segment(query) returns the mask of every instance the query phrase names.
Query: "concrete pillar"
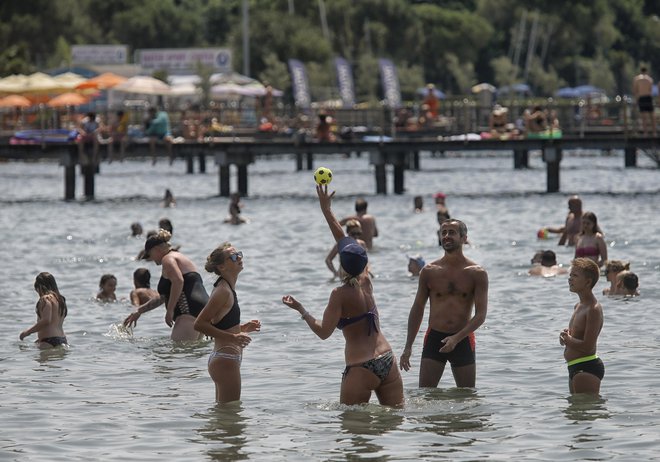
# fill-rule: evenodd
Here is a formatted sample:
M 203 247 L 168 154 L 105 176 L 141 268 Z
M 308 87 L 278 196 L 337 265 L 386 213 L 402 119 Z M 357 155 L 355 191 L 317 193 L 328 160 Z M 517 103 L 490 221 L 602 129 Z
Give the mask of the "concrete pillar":
M 199 157 L 199 172 L 202 173 L 206 173 L 206 157 L 204 153 L 202 152 L 200 152 Z
M 222 163 L 219 167 L 219 192 L 220 196 L 225 197 L 230 197 L 230 176 L 229 165 L 222 165 Z
M 529 159 L 528 150 L 514 150 L 514 169 L 518 169 L 529 168 Z
M 65 191 L 64 200 L 75 200 L 76 169 L 75 164 L 70 165 L 64 165 L 65 173 Z
M 302 171 L 303 169 L 303 154 L 301 153 L 296 153 L 296 171 Z
M 637 149 L 634 147 L 628 147 L 626 148 L 625 149 L 625 166 L 626 168 L 631 167 L 636 167 L 637 165 Z
M 307 154 L 306 152 L 306 161 L 307 167 L 305 168 L 310 171 L 314 169 L 313 166 L 313 156 L 312 152 L 308 152 Z
M 238 190 L 242 197 L 248 197 L 248 174 L 247 165 L 237 165 L 238 173 Z
M 193 174 L 194 172 L 194 159 L 192 155 L 188 153 L 187 153 L 186 157 L 187 171 L 186 173 L 189 174 Z
M 394 173 L 394 194 L 403 194 L 405 190 L 404 185 L 404 165 L 399 163 L 393 165 Z
M 376 191 L 377 194 L 387 194 L 386 173 L 386 168 L 385 164 L 379 164 L 375 166 Z
M 95 179 L 96 165 L 81 165 L 81 171 L 83 175 L 84 179 L 84 194 L 86 200 L 93 200 L 95 195 Z
M 550 146 L 546 146 L 543 150 L 543 159 L 546 163 L 547 175 L 547 193 L 559 192 L 560 188 L 560 178 L 559 174 L 560 170 L 560 163 L 562 155 L 560 147 Z

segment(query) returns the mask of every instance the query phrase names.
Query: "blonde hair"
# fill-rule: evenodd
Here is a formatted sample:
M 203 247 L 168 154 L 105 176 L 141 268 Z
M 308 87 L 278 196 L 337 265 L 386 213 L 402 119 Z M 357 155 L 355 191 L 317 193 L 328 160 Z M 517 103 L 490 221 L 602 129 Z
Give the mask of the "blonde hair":
M 219 276 L 221 275 L 217 267 L 222 264 L 226 260 L 224 251 L 232 246 L 230 242 L 224 242 L 214 249 L 208 256 L 205 265 L 205 270 L 210 273 L 213 273 Z
M 354 276 L 347 273 L 340 264 L 339 269 L 339 276 L 342 283 L 350 285 L 352 287 L 359 287 L 360 284 L 359 279 L 359 274 L 358 276 Z
M 596 263 L 592 260 L 588 258 L 581 257 L 573 260 L 572 264 L 574 268 L 582 272 L 585 276 L 591 280 L 591 289 L 595 286 L 599 278 L 600 274 L 600 269 Z
M 606 273 L 613 272 L 618 273 L 625 270 L 629 270 L 630 266 L 630 262 L 619 260 L 607 260 L 605 263 L 605 269 Z

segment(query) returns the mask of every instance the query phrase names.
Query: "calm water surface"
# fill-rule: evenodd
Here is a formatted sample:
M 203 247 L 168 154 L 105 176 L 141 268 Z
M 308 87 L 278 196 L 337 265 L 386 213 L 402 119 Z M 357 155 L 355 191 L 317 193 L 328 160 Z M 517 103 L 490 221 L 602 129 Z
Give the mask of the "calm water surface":
M 477 331 L 477 389 L 456 389 L 448 370 L 438 390 L 418 390 L 417 379 L 422 333 L 413 349 L 414 369 L 404 375 L 405 409 L 393 410 L 380 407 L 373 397 L 369 406 L 345 407 L 337 402 L 343 364 L 343 337 L 337 332 L 323 343 L 279 299 L 290 292 L 318 317 L 334 284 L 323 261 L 333 242 L 318 206 L 310 172 L 296 172 L 294 159 L 260 160 L 249 168 L 250 197 L 243 200 L 250 224 L 237 227 L 224 224 L 229 199 L 217 197 L 217 171 L 211 164 L 206 175 L 185 175 L 183 162 L 152 167 L 147 163 L 104 164 L 96 185 L 97 202 L 63 202 L 63 168 L 51 163 L 0 163 L 0 230 L 4 243 L 5 264 L 0 267 L 0 387 L 3 430 L 0 434 L 0 460 L 155 460 L 487 460 L 651 460 L 657 458 L 660 411 L 660 363 L 657 312 L 660 282 L 660 172 L 641 156 L 638 169 L 624 169 L 622 155 L 601 156 L 567 154 L 561 165 L 561 194 L 545 194 L 546 170 L 538 155 L 531 156 L 530 169 L 513 171 L 511 156 L 422 158 L 422 172 L 406 172 L 406 195 L 376 197 L 373 172 L 366 158 L 318 160 L 335 171 L 335 211 L 340 217 L 351 213 L 356 196 L 365 195 L 382 233 L 370 255 L 382 327 L 398 357 L 405 341 L 407 317 L 417 286 L 406 274 L 406 254 L 421 253 L 428 260 L 439 256 L 431 194 L 444 190 L 451 215 L 467 222 L 470 243 L 464 253 L 486 267 L 491 281 L 487 322 Z M 205 364 L 212 344 L 176 345 L 170 342 L 162 308 L 144 315 L 131 336 L 116 326 L 132 309 L 127 299 L 143 240 L 128 237 L 130 223 L 139 220 L 148 231 L 165 215 L 175 224 L 173 242 L 199 265 L 208 290 L 215 279 L 202 271 L 206 255 L 226 239 L 245 253 L 245 268 L 236 287 L 245 320 L 258 317 L 264 327 L 244 353 L 242 403 L 217 407 Z M 569 265 L 572 250 L 556 247 L 556 240 L 538 241 L 535 232 L 543 225 L 560 225 L 565 218 L 567 196 L 579 192 L 587 210 L 595 212 L 605 232 L 611 258 L 629 259 L 640 279 L 642 296 L 632 300 L 601 297 L 606 317 L 598 348 L 606 366 L 601 398 L 570 397 L 558 334 L 568 323 L 576 297 L 568 292 L 566 277 L 540 279 L 527 277 L 528 262 L 538 248 L 554 248 L 562 264 Z M 17 335 L 35 321 L 33 281 L 40 270 L 54 273 L 70 309 L 64 326 L 71 346 L 67 351 L 43 352 Z M 101 304 L 93 300 L 101 274 L 117 275 L 119 303 Z M 158 208 L 165 188 L 171 188 L 179 202 L 175 210 Z M 412 214 L 412 197 L 423 194 L 429 212 Z M 161 271 L 153 263 L 143 263 L 152 271 L 153 286 Z M 607 285 L 601 279 L 597 292 Z

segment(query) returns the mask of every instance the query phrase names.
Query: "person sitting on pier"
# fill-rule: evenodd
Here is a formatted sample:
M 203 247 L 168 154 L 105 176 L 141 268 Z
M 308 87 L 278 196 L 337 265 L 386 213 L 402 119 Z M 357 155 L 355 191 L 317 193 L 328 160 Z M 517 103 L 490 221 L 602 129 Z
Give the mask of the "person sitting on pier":
M 81 135 L 78 145 L 79 153 L 79 158 L 81 165 L 90 165 L 90 160 L 86 152 L 86 146 L 90 144 L 92 145 L 92 154 L 91 165 L 98 165 L 99 142 L 99 138 L 98 138 L 101 127 L 101 122 L 94 112 L 90 112 L 82 119 L 79 127 L 79 131 Z
M 506 138 L 507 131 L 508 117 L 508 108 L 503 107 L 497 103 L 493 108 L 489 118 L 489 127 L 490 133 L 492 138 L 498 139 L 502 138 Z
M 115 119 L 111 125 L 110 130 L 110 138 L 108 146 L 110 161 L 111 163 L 115 158 L 114 144 L 119 144 L 119 160 L 123 162 L 124 158 L 126 145 L 128 140 L 127 137 L 128 132 L 129 116 L 124 110 L 118 110 L 115 116 Z
M 337 140 L 335 136 L 331 129 L 332 118 L 323 112 L 318 115 L 319 120 L 318 124 L 316 128 L 316 139 L 321 142 L 333 142 Z
M 435 88 L 434 84 L 430 83 L 426 85 L 427 92 L 423 101 L 423 104 L 427 106 L 427 116 L 430 122 L 432 122 L 436 120 L 439 114 L 439 110 L 440 104 L 438 97 L 436 95 Z
M 155 149 L 156 149 L 156 142 L 161 141 L 165 142 L 166 147 L 168 154 L 170 165 L 173 163 L 172 146 L 173 137 L 172 139 L 169 116 L 165 110 L 157 110 L 155 107 L 149 108 L 149 123 L 144 134 L 150 137 L 150 150 L 152 157 L 152 163 L 155 164 L 157 160 Z
M 541 106 L 537 105 L 531 110 L 525 110 L 525 126 L 527 133 L 539 133 L 547 130 L 548 126 L 547 116 L 546 113 Z

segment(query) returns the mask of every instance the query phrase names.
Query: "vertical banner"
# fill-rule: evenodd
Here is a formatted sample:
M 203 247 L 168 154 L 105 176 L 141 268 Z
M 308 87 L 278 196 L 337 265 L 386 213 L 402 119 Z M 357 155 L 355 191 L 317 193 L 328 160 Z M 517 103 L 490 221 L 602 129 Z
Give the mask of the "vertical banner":
M 401 98 L 399 82 L 395 66 L 390 59 L 378 59 L 381 77 L 381 81 L 383 90 L 383 95 L 388 107 L 393 108 L 397 108 L 401 107 Z
M 303 63 L 298 60 L 293 59 L 289 59 L 288 63 L 291 76 L 294 100 L 297 107 L 307 109 L 311 107 L 311 98 L 306 70 Z
M 337 57 L 335 60 L 335 64 L 338 86 L 340 95 L 344 108 L 352 108 L 355 104 L 355 96 L 354 83 L 351 66 L 343 57 Z

